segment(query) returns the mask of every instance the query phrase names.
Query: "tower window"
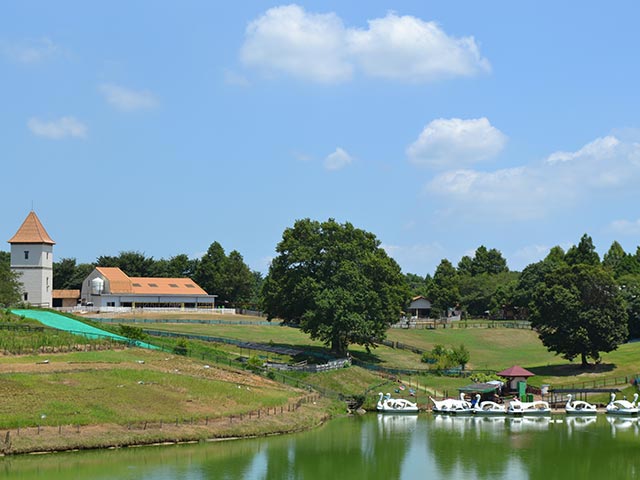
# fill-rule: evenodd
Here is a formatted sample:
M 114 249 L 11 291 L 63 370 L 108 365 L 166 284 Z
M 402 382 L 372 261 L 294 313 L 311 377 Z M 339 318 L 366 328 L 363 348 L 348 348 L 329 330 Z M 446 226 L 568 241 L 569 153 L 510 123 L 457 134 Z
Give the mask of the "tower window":
M 28 292 L 24 292 L 23 299 L 24 297 L 24 301 L 28 301 Z
M 27 260 L 29 259 L 29 251 L 24 251 L 24 259 Z

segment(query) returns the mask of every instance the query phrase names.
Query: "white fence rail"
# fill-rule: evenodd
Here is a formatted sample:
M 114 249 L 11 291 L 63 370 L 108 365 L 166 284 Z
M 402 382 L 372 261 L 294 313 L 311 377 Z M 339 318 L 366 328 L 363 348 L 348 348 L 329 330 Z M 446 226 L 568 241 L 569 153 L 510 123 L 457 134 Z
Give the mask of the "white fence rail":
M 152 307 L 137 308 L 127 307 L 99 307 L 78 306 L 74 307 L 61 307 L 56 309 L 59 311 L 73 313 L 160 313 L 202 314 L 223 315 L 235 315 L 237 310 L 229 308 L 194 308 L 184 309 L 177 307 L 173 308 L 167 307 L 160 307 L 156 308 Z

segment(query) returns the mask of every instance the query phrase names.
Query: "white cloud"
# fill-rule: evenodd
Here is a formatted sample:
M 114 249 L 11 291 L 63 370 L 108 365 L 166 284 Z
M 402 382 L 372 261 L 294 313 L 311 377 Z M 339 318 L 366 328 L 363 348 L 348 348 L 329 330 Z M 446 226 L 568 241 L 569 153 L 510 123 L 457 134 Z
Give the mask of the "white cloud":
M 434 22 L 426 22 L 413 16 L 398 16 L 394 13 L 388 13 L 386 17 L 368 21 L 368 30 L 353 29 L 348 31 L 348 50 L 365 73 L 372 76 L 415 82 L 431 81 L 443 78 L 461 76 L 471 76 L 478 73 L 491 71 L 489 62 L 480 55 L 479 49 L 473 37 L 454 38 L 449 36 Z
M 56 140 L 68 137 L 85 138 L 87 134 L 88 129 L 86 125 L 75 118 L 67 115 L 56 120 L 46 121 L 41 120 L 35 117 L 30 118 L 27 123 L 28 128 L 36 135 Z
M 486 172 L 468 169 L 445 171 L 434 178 L 426 185 L 426 193 L 442 199 L 448 207 L 447 213 L 471 218 L 501 220 L 541 218 L 552 212 L 569 208 L 599 193 L 609 193 L 634 188 L 640 180 L 640 144 L 623 142 L 614 137 L 603 137 L 595 140 L 574 152 L 554 152 L 542 162 L 529 165 Z
M 272 8 L 248 25 L 245 35 L 245 42 L 241 51 L 241 59 L 244 65 L 257 68 L 269 72 L 282 72 L 305 79 L 325 83 L 337 82 L 349 79 L 352 74 L 352 66 L 346 59 L 344 34 L 345 30 L 341 19 L 334 14 L 315 14 L 306 12 L 301 6 L 289 5 Z
M 343 168 L 352 163 L 353 159 L 346 151 L 339 147 L 335 151 L 326 157 L 324 161 L 324 165 L 327 170 L 338 170 Z
M 142 91 L 138 91 L 134 90 L 114 84 L 108 83 L 100 84 L 98 89 L 105 97 L 107 102 L 119 110 L 124 111 L 131 111 L 149 109 L 155 108 L 159 103 L 156 97 L 150 92 L 146 90 Z
M 310 155 L 304 152 L 298 151 L 292 151 L 292 155 L 296 160 L 300 162 L 307 163 L 313 161 L 313 157 Z
M 463 120 L 458 118 L 446 119 L 437 119 L 430 122 L 424 129 L 417 140 L 407 148 L 406 152 L 410 160 L 415 164 L 438 168 L 464 167 L 490 158 L 498 154 L 505 146 L 507 138 L 501 131 L 492 126 L 487 118 L 483 118 Z
M 336 83 L 350 80 L 356 70 L 368 76 L 412 82 L 422 82 L 458 76 L 469 76 L 490 71 L 490 63 L 483 58 L 473 37 L 454 38 L 449 36 L 434 22 L 426 22 L 413 16 L 400 16 L 390 12 L 386 17 L 368 20 L 368 29 L 346 28 L 341 18 L 334 13 L 319 14 L 308 12 L 302 7 L 296 4 L 271 8 L 248 25 L 245 34 L 245 41 L 241 49 L 241 60 L 245 66 L 259 69 L 269 73 L 282 73 L 321 83 Z
M 250 86 L 249 80 L 244 76 L 234 71 L 225 68 L 224 73 L 224 80 L 226 84 L 236 86 L 242 87 L 246 87 Z
M 640 219 L 634 220 L 619 219 L 611 222 L 609 229 L 616 233 L 624 235 L 633 235 L 635 236 L 640 235 Z
M 585 145 L 579 150 L 575 152 L 568 152 L 560 151 L 552 153 L 545 161 L 550 164 L 568 162 L 588 158 L 598 159 L 607 158 L 611 158 L 614 154 L 616 147 L 620 146 L 620 142 L 616 137 L 608 136 L 603 138 L 599 138 Z
M 22 43 L 14 43 L 0 42 L 0 51 L 3 55 L 12 60 L 20 63 L 29 64 L 35 64 L 52 58 L 62 53 L 62 49 L 46 36 L 40 39 L 26 41 Z

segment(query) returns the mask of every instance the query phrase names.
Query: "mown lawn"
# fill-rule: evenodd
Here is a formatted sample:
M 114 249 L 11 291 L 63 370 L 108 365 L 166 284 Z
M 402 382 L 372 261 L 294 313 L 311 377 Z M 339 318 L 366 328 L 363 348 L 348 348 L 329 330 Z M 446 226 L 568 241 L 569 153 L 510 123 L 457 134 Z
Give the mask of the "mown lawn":
M 557 363 L 558 358 L 543 346 L 535 332 L 531 330 L 500 328 L 471 328 L 463 329 L 411 330 L 391 329 L 388 333 L 388 339 L 415 346 L 429 351 L 437 344 L 454 347 L 463 343 L 470 353 L 469 369 L 490 370 L 501 370 L 514 365 L 520 365 L 526 368 Z
M 586 370 L 580 368 L 579 361 L 569 362 L 545 348 L 534 331 L 525 329 L 497 328 L 457 328 L 432 330 L 400 329 L 389 329 L 387 339 L 428 350 L 438 343 L 447 346 L 465 345 L 470 352 L 470 361 L 467 368 L 473 370 L 489 370 L 498 371 L 518 364 L 537 374 L 531 380 L 532 384 L 563 384 L 589 381 L 594 378 L 634 376 L 640 373 L 640 342 L 621 345 L 618 350 L 603 355 L 601 364 Z M 321 342 L 311 340 L 309 336 L 298 329 L 281 326 L 180 324 L 144 324 L 144 328 L 223 337 L 253 342 L 281 344 L 300 349 L 324 349 Z M 426 369 L 427 365 L 420 361 L 420 356 L 409 351 L 380 346 L 368 352 L 361 346 L 351 345 L 350 350 L 354 358 L 389 368 Z M 449 388 L 450 380 L 434 378 L 435 388 L 441 390 Z M 232 346 L 221 346 L 220 348 L 236 354 L 239 348 Z M 250 353 L 263 356 L 259 351 Z M 278 360 L 287 361 L 286 357 Z M 243 351 L 244 356 L 249 352 Z

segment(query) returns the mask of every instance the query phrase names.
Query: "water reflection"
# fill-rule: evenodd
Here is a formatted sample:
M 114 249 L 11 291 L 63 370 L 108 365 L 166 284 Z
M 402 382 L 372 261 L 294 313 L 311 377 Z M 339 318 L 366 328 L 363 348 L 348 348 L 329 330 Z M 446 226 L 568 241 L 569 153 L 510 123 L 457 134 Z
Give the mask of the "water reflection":
M 615 438 L 618 431 L 634 430 L 637 435 L 638 429 L 638 418 L 634 416 L 610 415 L 606 416 L 607 421 L 611 427 L 611 432 L 612 438 Z
M 489 479 L 530 480 L 624 478 L 640 478 L 640 423 L 637 417 L 588 416 L 496 417 L 373 414 L 359 417 L 337 419 L 318 429 L 298 435 L 196 445 L 127 449 L 112 451 L 83 452 L 32 457 L 6 457 L 0 461 L 0 478 L 56 480 L 74 478 L 89 478 L 98 480 L 231 479 L 261 480 L 266 479 L 368 479 Z

